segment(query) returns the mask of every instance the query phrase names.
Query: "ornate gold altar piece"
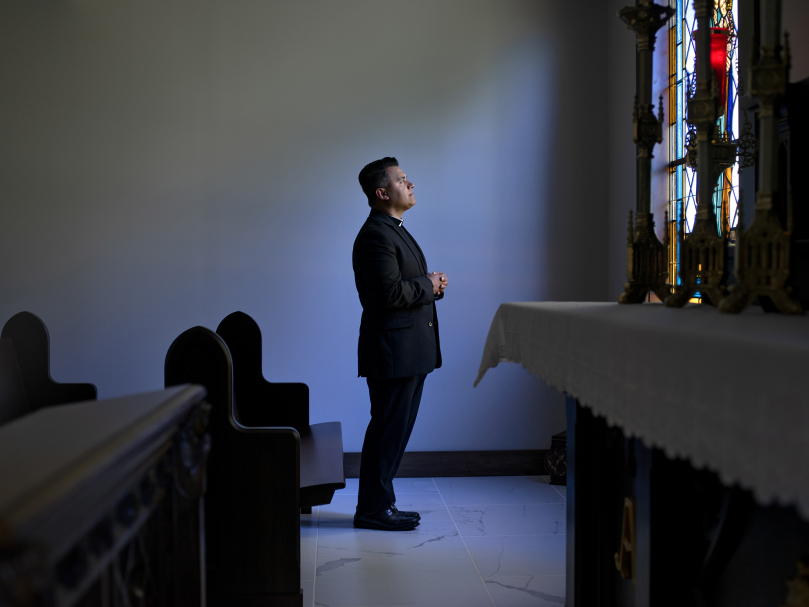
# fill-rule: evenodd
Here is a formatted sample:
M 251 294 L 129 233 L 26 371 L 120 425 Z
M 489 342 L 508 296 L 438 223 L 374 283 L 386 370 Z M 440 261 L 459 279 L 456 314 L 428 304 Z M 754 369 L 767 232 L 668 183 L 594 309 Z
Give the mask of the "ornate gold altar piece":
M 737 155 L 741 144 L 740 140 L 734 140 L 730 139 L 727 133 L 722 133 L 718 126 L 714 129 L 714 134 L 711 143 L 712 155 L 711 182 L 715 185 L 719 178 L 727 169 L 732 167 L 736 162 Z M 686 157 L 686 163 L 688 167 L 697 170 L 698 166 L 697 156 L 698 156 L 696 141 L 693 145 L 689 145 Z
M 787 581 L 788 593 L 786 603 L 780 607 L 809 607 L 809 561 L 803 559 L 797 562 L 797 577 Z
M 625 497 L 622 518 L 622 525 L 621 540 L 619 552 L 614 554 L 614 560 L 616 568 L 623 579 L 632 579 L 634 584 L 637 578 L 636 573 L 636 545 L 635 522 L 635 500 L 631 497 Z
M 655 117 L 651 94 L 652 86 L 652 59 L 656 38 L 656 33 L 674 13 L 674 9 L 657 5 L 650 0 L 640 0 L 636 6 L 623 8 L 618 15 L 635 33 L 637 38 L 638 81 L 633 116 L 634 136 L 637 152 L 637 188 L 636 211 L 634 224 L 631 211 L 628 242 L 627 282 L 618 302 L 623 304 L 643 302 L 650 290 L 663 300 L 670 292 L 671 288 L 668 283 L 667 260 L 668 242 L 661 244 L 654 231 L 654 219 L 651 210 L 651 170 L 652 150 L 655 144 L 662 141 L 663 110 L 661 97 L 659 115 Z
M 641 303 L 646 297 L 647 293 L 652 292 L 662 301 L 669 296 L 671 287 L 668 283 L 668 231 L 665 235 L 663 244 L 659 242 L 654 230 L 654 221 L 652 213 L 638 213 L 634 222 L 632 211 L 630 211 L 627 243 L 628 257 L 627 282 L 624 286 L 625 290 L 619 298 L 618 303 Z M 666 225 L 668 225 L 668 218 L 666 213 Z
M 696 162 L 698 183 L 696 220 L 692 232 L 686 237 L 682 228 L 678 234 L 678 241 L 681 260 L 679 267 L 680 284 L 675 288 L 675 292 L 664 302 L 671 307 L 683 307 L 697 292 L 704 299 L 717 306 L 727 295 L 725 284 L 727 273 L 727 241 L 718 233 L 713 202 L 713 191 L 719 174 L 716 170 L 724 164 L 714 164 L 715 134 L 719 102 L 716 80 L 710 65 L 710 16 L 713 5 L 713 0 L 694 0 L 694 7 L 698 25 L 697 32 L 697 85 L 695 94 L 689 101 L 688 107 L 689 121 L 697 130 Z M 724 150 L 720 140 L 717 151 Z
M 761 155 L 759 165 L 759 178 L 760 188 L 756 195 L 755 214 L 749 227 L 742 232 L 740 220 L 737 233 L 736 285 L 732 286 L 730 295 L 719 304 L 720 312 L 739 313 L 757 297 L 763 300 L 762 305 L 773 308 L 784 314 L 804 314 L 801 304 L 791 296 L 791 289 L 787 284 L 790 273 L 790 249 L 792 226 L 792 202 L 787 198 L 787 226 L 782 225 L 775 208 L 776 197 L 788 197 L 788 192 L 777 192 L 778 150 L 778 126 L 777 107 L 786 92 L 789 66 L 789 49 L 787 37 L 782 58 L 777 43 L 779 38 L 778 25 L 771 24 L 764 32 L 760 61 L 751 68 L 751 94 L 758 97 L 761 103 L 760 122 Z

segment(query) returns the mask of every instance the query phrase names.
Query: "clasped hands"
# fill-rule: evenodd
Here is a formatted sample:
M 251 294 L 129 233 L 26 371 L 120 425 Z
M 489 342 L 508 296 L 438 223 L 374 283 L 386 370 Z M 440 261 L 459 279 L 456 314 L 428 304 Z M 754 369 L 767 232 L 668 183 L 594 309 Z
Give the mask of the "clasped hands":
M 441 272 L 433 271 L 435 272 L 428 273 L 427 276 L 431 280 L 433 287 L 433 291 L 434 295 L 439 295 L 443 293 L 445 289 L 448 284 L 447 277 L 445 273 Z

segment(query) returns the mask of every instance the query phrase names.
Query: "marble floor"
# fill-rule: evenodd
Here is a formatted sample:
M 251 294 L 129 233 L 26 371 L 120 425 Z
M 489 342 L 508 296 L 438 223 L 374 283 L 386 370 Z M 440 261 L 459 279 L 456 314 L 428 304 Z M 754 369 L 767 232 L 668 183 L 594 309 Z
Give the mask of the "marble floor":
M 421 525 L 410 532 L 389 532 L 355 529 L 352 524 L 358 484 L 357 479 L 347 479 L 347 489 L 337 492 L 331 504 L 314 508 L 311 515 L 301 515 L 301 576 L 305 607 L 538 607 L 563 605 L 565 593 L 565 487 L 548 484 L 548 476 L 507 477 L 405 478 L 394 480 L 399 509 L 420 511 Z

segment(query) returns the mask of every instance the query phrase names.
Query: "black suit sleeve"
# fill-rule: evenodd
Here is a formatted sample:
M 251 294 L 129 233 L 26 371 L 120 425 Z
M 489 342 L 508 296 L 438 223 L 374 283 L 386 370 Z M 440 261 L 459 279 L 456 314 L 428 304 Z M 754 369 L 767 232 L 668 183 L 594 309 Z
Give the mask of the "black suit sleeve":
M 434 301 L 432 282 L 428 277 L 422 276 L 406 279 L 402 277 L 396 250 L 390 240 L 376 230 L 368 230 L 363 232 L 357 243 L 354 265 L 357 281 L 363 283 L 360 292 L 371 293 L 375 309 L 401 309 L 429 304 Z

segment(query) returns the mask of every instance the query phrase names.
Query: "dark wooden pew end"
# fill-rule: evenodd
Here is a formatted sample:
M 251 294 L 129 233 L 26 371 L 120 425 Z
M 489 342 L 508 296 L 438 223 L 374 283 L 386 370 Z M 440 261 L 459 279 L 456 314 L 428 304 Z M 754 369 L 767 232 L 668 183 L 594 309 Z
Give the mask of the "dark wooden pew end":
M 50 374 L 49 334 L 46 326 L 40 318 L 29 312 L 21 312 L 8 319 L 0 334 L 0 425 L 47 406 L 97 399 L 97 389 L 92 383 L 59 383 L 54 381 Z
M 192 382 L 206 387 L 211 408 L 210 427 L 213 447 L 209 461 L 206 513 L 208 605 L 303 605 L 300 583 L 300 513 L 311 513 L 313 506 L 330 503 L 335 491 L 345 487 L 341 423 L 337 422 L 309 424 L 309 387 L 302 383 L 272 383 L 265 380 L 261 368 L 261 334 L 258 325 L 247 315 L 237 311 L 223 320 L 215 333 L 203 327 L 190 328 L 176 339 L 167 352 L 165 371 L 166 386 Z

